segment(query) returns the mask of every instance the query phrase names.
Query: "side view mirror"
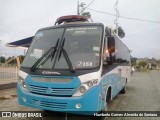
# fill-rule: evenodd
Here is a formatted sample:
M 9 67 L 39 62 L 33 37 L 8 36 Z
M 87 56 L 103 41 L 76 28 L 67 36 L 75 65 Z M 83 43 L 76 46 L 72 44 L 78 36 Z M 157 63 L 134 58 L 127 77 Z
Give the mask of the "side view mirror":
M 105 29 L 105 36 L 107 37 L 111 36 L 111 31 L 107 26 Z
M 115 41 L 114 37 L 108 37 L 108 42 L 107 40 L 108 48 L 108 52 L 111 53 L 115 52 Z

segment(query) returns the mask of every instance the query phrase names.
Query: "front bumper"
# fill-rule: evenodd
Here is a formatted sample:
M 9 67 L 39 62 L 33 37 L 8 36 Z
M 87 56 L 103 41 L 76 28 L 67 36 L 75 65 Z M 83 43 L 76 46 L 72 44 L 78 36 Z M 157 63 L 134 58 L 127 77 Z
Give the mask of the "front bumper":
M 96 86 L 89 90 L 87 93 L 80 97 L 60 97 L 50 96 L 35 94 L 27 92 L 24 91 L 21 87 L 19 83 L 17 84 L 18 100 L 19 104 L 24 106 L 41 109 L 46 110 L 62 112 L 74 113 L 79 114 L 86 114 L 90 115 L 95 113 L 96 112 L 100 111 L 101 107 L 101 99 L 100 90 L 98 86 Z M 76 108 L 76 104 L 80 104 L 81 107 L 80 108 Z

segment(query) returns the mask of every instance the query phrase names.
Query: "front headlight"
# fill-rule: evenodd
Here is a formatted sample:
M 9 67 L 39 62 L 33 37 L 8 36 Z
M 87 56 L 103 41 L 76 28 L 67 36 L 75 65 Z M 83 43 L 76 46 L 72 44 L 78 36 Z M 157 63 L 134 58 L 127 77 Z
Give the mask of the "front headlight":
M 21 77 L 19 75 L 18 81 L 23 89 L 25 91 L 29 92 L 28 86 L 26 85 L 25 80 Z
M 98 79 L 93 79 L 95 80 L 90 80 L 86 82 L 82 83 L 75 93 L 74 92 L 73 96 L 80 96 L 84 95 L 87 91 L 98 84 Z
M 80 85 L 79 90 L 81 93 L 85 93 L 86 91 L 86 90 L 85 86 L 81 86 Z
M 87 83 L 88 87 L 92 87 L 93 86 L 93 82 L 91 81 L 90 81 Z

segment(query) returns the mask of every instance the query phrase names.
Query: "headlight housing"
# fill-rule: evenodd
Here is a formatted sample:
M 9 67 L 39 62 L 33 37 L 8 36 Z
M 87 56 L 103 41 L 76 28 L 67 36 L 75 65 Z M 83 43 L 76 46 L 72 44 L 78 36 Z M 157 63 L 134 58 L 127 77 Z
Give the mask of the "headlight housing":
M 78 96 L 76 97 L 84 95 L 87 91 L 98 84 L 98 79 L 92 79 L 94 80 L 90 80 L 86 82 L 82 83 L 75 93 L 74 92 L 73 96 Z
M 86 91 L 86 87 L 82 86 L 81 87 L 80 85 L 79 90 L 81 93 L 85 93 Z
M 22 87 L 24 91 L 29 92 L 28 86 L 26 85 L 25 80 L 21 77 L 19 75 L 18 81 L 21 86 Z

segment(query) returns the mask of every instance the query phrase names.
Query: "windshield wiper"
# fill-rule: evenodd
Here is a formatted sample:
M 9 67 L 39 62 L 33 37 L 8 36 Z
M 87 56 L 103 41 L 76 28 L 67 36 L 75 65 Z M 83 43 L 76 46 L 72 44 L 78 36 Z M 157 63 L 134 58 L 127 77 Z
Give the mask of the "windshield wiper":
M 58 62 L 60 58 L 62 53 L 63 53 L 67 63 L 69 67 L 70 71 L 74 73 L 75 71 L 75 69 L 72 64 L 70 59 L 69 58 L 69 57 L 66 51 L 63 47 L 65 42 L 65 38 L 64 37 L 62 45 L 60 49 L 60 52 L 58 58 Z
M 35 71 L 35 69 L 37 66 L 44 58 L 45 57 L 51 52 L 51 53 L 41 64 L 43 65 L 51 56 L 51 61 L 52 61 L 57 50 L 58 45 L 59 41 L 59 39 L 58 39 L 56 44 L 55 47 L 51 47 L 46 53 L 42 55 L 42 57 L 38 59 L 35 63 L 35 65 L 34 63 L 30 70 L 33 71 Z M 51 51 L 54 49 L 54 50 L 52 53 Z
M 52 61 L 57 50 L 58 45 L 59 41 L 59 38 L 54 48 L 54 51 L 41 63 L 42 66 L 45 62 L 46 64 L 46 60 L 47 62 L 48 60 L 51 56 L 51 61 Z

